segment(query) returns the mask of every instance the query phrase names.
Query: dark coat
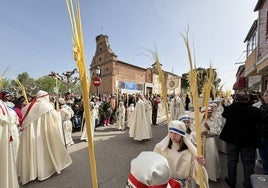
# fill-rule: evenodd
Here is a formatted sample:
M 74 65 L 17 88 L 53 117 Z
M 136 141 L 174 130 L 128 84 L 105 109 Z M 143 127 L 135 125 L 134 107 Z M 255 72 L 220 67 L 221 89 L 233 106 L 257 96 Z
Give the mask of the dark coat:
M 261 142 L 260 138 L 258 134 L 258 128 L 257 130 L 258 125 L 264 121 L 266 121 L 267 117 L 266 112 L 263 110 L 253 106 L 247 103 L 241 102 L 235 102 L 228 106 L 224 107 L 224 112 L 223 110 L 222 116 L 227 120 L 220 135 L 220 138 L 228 143 L 241 147 L 246 148 L 256 148 L 261 146 Z

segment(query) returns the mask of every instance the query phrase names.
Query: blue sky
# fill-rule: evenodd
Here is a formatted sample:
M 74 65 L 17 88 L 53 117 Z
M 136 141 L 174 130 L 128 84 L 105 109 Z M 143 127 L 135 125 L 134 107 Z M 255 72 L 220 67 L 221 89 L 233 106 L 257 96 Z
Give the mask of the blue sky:
M 88 69 L 96 49 L 95 37 L 100 34 L 108 35 L 111 48 L 119 60 L 145 68 L 152 65 L 153 61 L 144 49 L 156 50 L 164 70 L 180 75 L 189 71 L 189 65 L 185 46 L 181 35 L 189 26 L 190 43 L 194 50 L 197 67 L 209 68 L 210 63 L 216 69 L 225 89 L 232 89 L 238 65 L 234 63 L 244 61 L 246 45 L 244 40 L 253 22 L 257 18 L 257 14 L 254 10 L 257 0 L 155 0 L 80 0 L 81 12 L 87 64 Z M 60 73 L 72 70 L 76 67 L 72 52 L 72 31 L 65 0 L 10 0 L 1 2 L 0 11 L 0 42 L 1 48 L 0 52 L 1 62 L 0 74 L 9 66 L 7 73 L 3 76 L 9 79 L 13 79 L 23 72 L 28 72 L 31 77 L 36 78 L 47 75 L 52 71 Z

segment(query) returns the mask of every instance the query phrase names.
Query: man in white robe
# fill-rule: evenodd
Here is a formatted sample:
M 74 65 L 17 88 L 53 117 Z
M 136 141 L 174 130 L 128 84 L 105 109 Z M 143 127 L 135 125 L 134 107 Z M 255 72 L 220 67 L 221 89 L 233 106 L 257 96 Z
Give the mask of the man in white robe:
M 151 124 L 149 124 L 150 120 L 149 122 L 147 111 L 150 110 L 146 108 L 146 100 L 143 94 L 140 94 L 138 102 L 136 104 L 135 109 L 129 123 L 130 128 L 129 130 L 129 134 L 132 139 L 133 137 L 135 141 L 136 140 L 141 141 L 145 139 L 149 139 L 153 137 L 152 132 Z
M 30 181 L 37 179 L 41 181 L 47 179 L 55 173 L 60 174 L 62 170 L 70 165 L 72 161 L 68 153 L 65 148 L 63 141 L 62 141 L 58 124 L 59 124 L 58 112 L 55 109 L 49 102 L 49 96 L 47 92 L 41 90 L 36 94 L 36 98 L 31 101 L 31 102 L 22 109 L 23 119 L 22 126 L 23 130 L 20 136 L 20 144 L 18 152 L 17 161 L 17 165 L 18 175 L 22 184 L 26 184 Z

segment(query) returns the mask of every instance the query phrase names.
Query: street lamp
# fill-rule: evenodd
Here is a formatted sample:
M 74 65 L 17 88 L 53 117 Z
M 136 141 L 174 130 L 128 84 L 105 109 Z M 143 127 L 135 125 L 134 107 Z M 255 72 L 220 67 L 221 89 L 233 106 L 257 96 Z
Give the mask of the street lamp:
M 101 71 L 99 66 L 98 65 L 95 71 L 95 72 L 98 78 L 99 74 L 100 76 Z
M 97 77 L 99 77 L 101 72 L 101 70 L 99 66 L 98 65 L 95 71 Z M 96 87 L 97 91 L 97 96 L 99 96 L 99 87 Z

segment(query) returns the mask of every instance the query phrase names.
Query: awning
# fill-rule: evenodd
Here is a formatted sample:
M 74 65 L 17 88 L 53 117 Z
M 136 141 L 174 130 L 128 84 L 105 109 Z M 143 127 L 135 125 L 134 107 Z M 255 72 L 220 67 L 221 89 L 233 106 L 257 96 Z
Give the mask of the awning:
M 234 84 L 233 87 L 233 90 L 237 90 L 246 88 L 247 86 L 247 77 L 241 77 L 239 78 L 238 79 Z

